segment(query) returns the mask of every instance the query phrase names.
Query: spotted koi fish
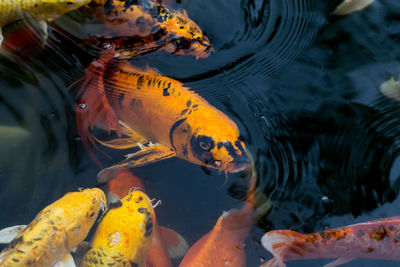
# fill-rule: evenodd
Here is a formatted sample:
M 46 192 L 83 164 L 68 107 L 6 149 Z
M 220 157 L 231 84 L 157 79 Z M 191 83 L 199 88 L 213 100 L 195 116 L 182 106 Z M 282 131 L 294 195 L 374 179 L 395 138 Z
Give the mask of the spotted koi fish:
M 139 191 L 133 191 L 125 197 L 119 202 L 112 204 L 109 211 L 105 215 L 97 228 L 93 238 L 91 241 L 89 250 L 85 255 L 81 263 L 80 267 L 109 266 L 133 266 L 144 267 L 145 263 L 150 246 L 155 219 L 154 211 L 150 200 L 147 195 Z
M 358 258 L 367 258 L 393 260 L 400 260 L 400 253 L 398 247 L 400 243 L 400 237 L 399 233 L 400 227 L 400 217 L 391 217 L 367 222 L 309 234 L 301 234 L 294 231 L 286 230 L 271 231 L 266 233 L 261 240 L 264 247 L 276 257 L 261 265 L 263 267 L 285 267 L 284 262 L 292 260 L 326 258 L 338 258 L 323 267 L 332 267 L 340 265 Z
M 141 53 L 157 49 L 162 49 L 168 52 L 183 55 L 193 55 L 197 58 L 204 58 L 208 56 L 212 50 L 209 40 L 202 32 L 198 25 L 190 19 L 185 11 L 181 12 L 170 9 L 153 0 L 93 0 L 91 4 L 92 5 L 97 17 L 102 23 L 106 31 L 106 37 L 97 39 L 103 41 L 114 41 L 118 38 L 121 42 L 115 54 L 115 57 L 122 58 L 129 58 Z
M 0 0 L 0 46 L 3 39 L 1 28 L 2 27 L 9 23 L 22 19 L 27 15 L 32 17 L 37 20 L 45 33 L 47 33 L 47 26 L 46 22 L 54 19 L 66 13 L 79 8 L 84 5 L 89 3 L 91 0 Z
M 142 70 L 125 62 L 112 62 L 105 69 L 100 91 L 104 92 L 110 106 L 118 118 L 123 133 L 126 137 L 107 141 L 95 140 L 101 144 L 114 149 L 141 148 L 138 152 L 127 155 L 125 160 L 113 166 L 102 170 L 98 175 L 98 182 L 106 182 L 116 177 L 118 170 L 146 165 L 154 162 L 173 157 L 177 157 L 199 165 L 233 173 L 243 170 L 249 166 L 249 160 L 244 143 L 240 139 L 240 133 L 235 123 L 226 115 L 212 106 L 204 99 L 178 81 L 161 75 L 152 69 Z M 91 113 L 89 105 L 83 105 L 87 113 Z M 91 135 L 89 132 L 83 135 Z
M 106 199 L 104 193 L 100 189 L 94 188 L 76 192 L 68 193 L 61 198 L 39 212 L 33 221 L 26 227 L 19 227 L 20 232 L 13 240 L 0 254 L 0 266 L 11 266 L 15 267 L 22 266 L 40 267 L 51 266 L 62 260 L 84 240 L 95 221 L 100 211 L 106 207 Z M 1 231 L 3 237 L 6 231 Z

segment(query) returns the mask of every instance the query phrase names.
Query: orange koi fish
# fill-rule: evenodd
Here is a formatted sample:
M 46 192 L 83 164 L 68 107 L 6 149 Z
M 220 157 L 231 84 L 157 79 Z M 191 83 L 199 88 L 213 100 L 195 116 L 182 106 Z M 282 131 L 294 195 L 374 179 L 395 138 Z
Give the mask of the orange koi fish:
M 101 221 L 90 244 L 90 249 L 85 255 L 81 263 L 80 267 L 109 266 L 133 266 L 144 267 L 145 263 L 150 246 L 155 220 L 154 211 L 150 200 L 147 195 L 139 191 L 133 191 L 125 197 L 119 202 L 113 204 Z
M 400 254 L 398 248 L 400 241 L 399 231 L 400 227 L 400 217 L 391 217 L 352 225 L 310 234 L 301 234 L 297 232 L 289 230 L 280 230 L 267 232 L 263 237 L 261 241 L 264 247 L 275 257 L 259 267 L 285 267 L 284 262 L 292 260 L 326 258 L 337 258 L 337 259 L 323 266 L 328 267 L 334 267 L 348 262 L 358 258 L 365 258 L 395 260 L 400 260 Z
M 115 57 L 122 58 L 129 58 L 142 52 L 146 52 L 157 49 L 162 49 L 168 52 L 175 53 L 181 55 L 193 55 L 197 58 L 204 58 L 208 56 L 212 50 L 209 40 L 202 32 L 198 25 L 189 18 L 186 12 L 175 11 L 162 5 L 156 1 L 152 0 L 141 0 L 137 1 L 119 0 L 93 0 L 92 5 L 98 19 L 101 21 L 105 28 L 107 37 L 101 38 L 96 38 L 105 41 L 112 41 L 116 39 L 121 40 L 121 44 L 116 51 Z
M 219 218 L 213 229 L 194 244 L 185 256 L 179 266 L 180 267 L 224 267 L 228 266 L 233 267 L 242 267 L 247 266 L 243 249 L 244 243 L 251 226 L 255 201 L 255 193 L 254 189 L 255 185 L 255 175 L 253 175 L 250 181 L 250 189 L 245 203 L 241 210 L 232 210 L 228 212 L 224 212 Z
M 119 118 L 119 123 L 126 137 L 108 141 L 96 140 L 103 145 L 116 149 L 139 147 L 140 151 L 127 155 L 126 159 L 120 163 L 102 170 L 98 175 L 98 182 L 106 182 L 115 177 L 119 169 L 130 168 L 141 166 L 172 157 L 177 157 L 199 165 L 213 168 L 233 173 L 243 170 L 249 166 L 249 160 L 244 143 L 240 139 L 240 133 L 235 123 L 226 115 L 212 106 L 204 99 L 178 81 L 160 75 L 150 69 L 144 71 L 125 63 L 118 62 L 105 68 L 103 83 L 104 87 L 99 90 L 104 91 L 107 99 L 112 109 Z
M 159 226 L 156 222 L 156 217 L 153 232 L 150 248 L 146 263 L 146 267 L 173 267 L 170 258 L 174 259 L 182 257 L 188 251 L 188 245 L 185 239 L 181 235 L 174 231 L 165 227 Z M 107 198 L 111 203 L 126 196 L 132 188 L 145 192 L 145 189 L 143 184 L 139 177 L 134 175 L 128 170 L 121 169 L 118 173 L 117 177 L 109 182 L 107 185 Z
M 22 267 L 28 266 L 37 267 L 52 266 L 66 257 L 84 240 L 95 221 L 101 209 L 105 209 L 106 201 L 104 193 L 100 189 L 94 188 L 84 190 L 80 192 L 74 192 L 68 193 L 61 198 L 39 212 L 33 221 L 26 227 L 17 227 L 22 230 L 16 237 L 0 254 L 0 266 L 5 266 Z M 8 232 L 12 231 L 12 228 L 8 228 L 8 231 L 1 231 L 2 238 Z

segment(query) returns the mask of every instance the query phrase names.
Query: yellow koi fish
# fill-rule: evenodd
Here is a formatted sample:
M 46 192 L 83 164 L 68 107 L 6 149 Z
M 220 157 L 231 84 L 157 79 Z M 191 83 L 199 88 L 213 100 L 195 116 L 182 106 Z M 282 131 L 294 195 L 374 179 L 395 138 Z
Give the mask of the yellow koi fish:
M 144 267 L 152 238 L 155 216 L 151 201 L 146 194 L 140 191 L 134 191 L 130 193 L 119 202 L 114 203 L 102 220 L 97 228 L 93 238 L 91 241 L 89 250 L 85 255 L 81 263 L 80 267 L 111 266 L 135 266 Z
M 129 58 L 141 52 L 146 52 L 157 49 L 162 49 L 168 52 L 183 55 L 193 55 L 197 58 L 202 58 L 207 57 L 212 50 L 208 38 L 204 36 L 198 25 L 189 18 L 186 12 L 176 11 L 169 8 L 165 7 L 153 0 L 130 1 L 122 0 L 93 0 L 91 4 L 92 5 L 97 17 L 102 23 L 106 31 L 107 36 L 104 38 L 97 38 L 103 41 L 114 41 L 118 38 L 121 42 L 116 52 L 115 57 L 122 58 Z
M 149 69 L 145 71 L 122 62 L 112 62 L 105 68 L 102 83 L 97 85 L 101 87 L 89 86 L 92 90 L 104 92 L 106 98 L 118 118 L 122 131 L 128 137 L 119 138 L 109 141 L 102 141 L 89 134 L 84 134 L 104 145 L 116 149 L 139 147 L 140 151 L 129 155 L 120 163 L 102 170 L 98 175 L 98 182 L 106 182 L 116 177 L 119 169 L 130 168 L 141 166 L 172 157 L 177 157 L 202 166 L 209 167 L 233 173 L 243 170 L 249 166 L 249 159 L 247 154 L 237 126 L 228 116 L 212 106 L 204 99 L 178 81 L 158 74 L 153 70 Z M 81 104 L 85 113 L 94 115 L 96 110 L 90 110 L 90 105 L 86 105 L 84 101 L 93 101 L 93 99 L 81 99 Z M 104 125 L 110 123 L 103 121 Z
M 0 254 L 0 266 L 4 267 L 8 266 L 16 267 L 21 266 L 39 267 L 52 266 L 62 260 L 84 240 L 95 221 L 101 209 L 104 209 L 106 205 L 106 199 L 102 190 L 94 188 L 76 192 L 68 193 L 61 198 L 39 212 L 33 221 L 20 233 L 16 237 Z
M 66 13 L 81 7 L 82 6 L 89 3 L 92 0 L 0 0 L 0 46 L 3 39 L 1 28 L 7 24 L 24 18 L 27 15 L 32 17 L 37 20 L 40 24 L 44 32 L 47 33 L 47 26 L 46 22 L 54 19 Z

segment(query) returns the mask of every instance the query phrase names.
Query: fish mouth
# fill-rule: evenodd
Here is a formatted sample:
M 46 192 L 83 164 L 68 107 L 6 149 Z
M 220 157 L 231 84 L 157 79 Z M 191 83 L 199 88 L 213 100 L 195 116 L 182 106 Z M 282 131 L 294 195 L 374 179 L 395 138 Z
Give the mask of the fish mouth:
M 243 171 L 249 167 L 250 166 L 250 162 L 249 158 L 245 157 L 246 158 L 241 158 L 233 161 L 229 163 L 226 169 L 229 173 L 235 173 Z

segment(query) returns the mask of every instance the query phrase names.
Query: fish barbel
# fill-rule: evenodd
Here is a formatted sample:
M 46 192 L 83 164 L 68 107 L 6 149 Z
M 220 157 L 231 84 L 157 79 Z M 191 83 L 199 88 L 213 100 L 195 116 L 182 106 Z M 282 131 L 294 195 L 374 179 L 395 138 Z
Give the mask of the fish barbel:
M 47 26 L 46 22 L 54 19 L 66 13 L 79 8 L 88 3 L 92 0 L 0 0 L 0 46 L 3 39 L 1 28 L 7 24 L 18 20 L 23 19 L 27 16 L 31 16 L 39 22 L 44 32 L 47 34 Z
M 95 221 L 101 209 L 104 209 L 106 205 L 106 199 L 102 190 L 95 188 L 76 192 L 68 193 L 39 212 L 33 221 L 20 233 L 15 238 L 0 254 L 0 266 L 9 266 L 16 267 L 21 266 L 40 267 L 51 266 L 60 261 L 72 251 L 84 240 Z
M 324 267 L 334 267 L 359 258 L 364 258 L 394 260 L 400 260 L 400 252 L 398 248 L 400 243 L 400 217 L 391 217 L 328 230 L 316 233 L 304 234 L 289 230 L 280 230 L 267 232 L 263 237 L 261 241 L 264 247 L 274 255 L 274 258 L 259 267 L 285 267 L 284 262 L 292 260 L 307 259 L 330 258 L 337 258 Z
M 85 255 L 81 263 L 80 267 L 111 266 L 133 266 L 144 267 L 151 242 L 155 220 L 155 216 L 151 201 L 146 194 L 140 191 L 131 192 L 119 202 L 113 203 L 109 210 L 102 219 L 97 228 L 91 241 L 89 250 Z

